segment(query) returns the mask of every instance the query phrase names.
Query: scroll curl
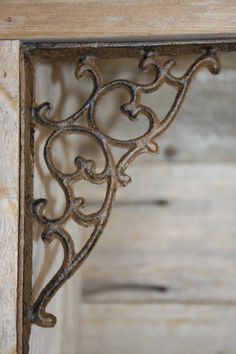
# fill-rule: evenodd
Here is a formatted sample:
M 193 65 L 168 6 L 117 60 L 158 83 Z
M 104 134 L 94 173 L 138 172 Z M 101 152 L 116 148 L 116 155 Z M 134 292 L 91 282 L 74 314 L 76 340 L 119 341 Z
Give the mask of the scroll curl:
M 95 59 L 90 57 L 83 57 L 79 60 L 75 74 L 78 81 L 88 75 L 93 80 L 93 90 L 89 98 L 78 111 L 66 118 L 58 120 L 50 119 L 52 107 L 50 103 L 46 102 L 33 109 L 33 117 L 36 123 L 45 126 L 50 127 L 52 131 L 46 142 L 44 149 L 44 158 L 48 169 L 53 178 L 57 181 L 64 193 L 66 201 L 66 206 L 62 216 L 52 219 L 45 216 L 46 199 L 39 199 L 32 202 L 31 209 L 32 214 L 44 228 L 42 236 L 43 241 L 50 242 L 54 239 L 59 239 L 64 250 L 64 258 L 60 269 L 43 289 L 32 306 L 30 311 L 31 321 L 42 327 L 53 327 L 56 322 L 56 317 L 46 312 L 46 306 L 59 289 L 74 273 L 82 264 L 91 252 L 102 233 L 107 223 L 118 187 L 127 185 L 132 179 L 125 173 L 129 164 L 141 154 L 149 152 L 154 153 L 160 151 L 156 140 L 172 123 L 181 107 L 191 82 L 198 70 L 206 66 L 212 74 L 217 74 L 220 70 L 220 63 L 215 51 L 210 49 L 196 60 L 181 77 L 176 77 L 170 72 L 175 62 L 168 59 L 162 66 L 156 59 L 155 52 L 147 52 L 140 61 L 140 67 L 144 72 L 155 69 L 155 76 L 153 81 L 147 84 L 140 84 L 127 80 L 116 80 L 103 84 L 102 76 L 95 63 Z M 130 100 L 120 107 L 122 113 L 134 122 L 142 116 L 148 119 L 149 125 L 145 133 L 132 139 L 122 140 L 111 137 L 99 127 L 96 116 L 96 110 L 102 97 L 116 89 L 122 89 L 129 93 Z M 62 172 L 55 166 L 52 151 L 54 144 L 59 140 L 71 134 L 85 135 L 91 138 L 101 147 L 105 160 L 105 166 L 101 172 L 96 172 L 96 162 L 77 155 L 74 161 L 75 171 L 69 174 Z M 73 184 L 82 180 L 95 184 L 106 184 L 106 194 L 102 206 L 95 212 L 86 215 L 83 210 L 86 201 L 81 197 L 74 196 Z M 173 104 L 162 121 L 151 108 L 141 104 L 141 95 L 155 92 L 165 83 L 176 89 L 176 95 Z M 80 251 L 76 252 L 72 238 L 63 226 L 70 217 L 78 224 L 84 226 L 93 226 L 93 230 L 89 238 Z M 127 149 L 119 160 L 115 162 L 112 152 L 114 146 Z M 87 127 L 82 126 L 80 122 L 85 116 L 87 121 Z

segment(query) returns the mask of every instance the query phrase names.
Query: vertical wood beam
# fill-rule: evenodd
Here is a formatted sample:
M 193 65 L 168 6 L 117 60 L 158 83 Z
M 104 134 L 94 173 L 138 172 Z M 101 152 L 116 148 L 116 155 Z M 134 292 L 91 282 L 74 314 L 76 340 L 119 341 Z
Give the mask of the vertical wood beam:
M 20 127 L 20 123 L 19 84 L 19 41 L 0 41 L 0 146 L 0 354 L 12 354 L 17 353 L 17 298 L 18 276 L 18 263 L 19 207 L 19 165 Z

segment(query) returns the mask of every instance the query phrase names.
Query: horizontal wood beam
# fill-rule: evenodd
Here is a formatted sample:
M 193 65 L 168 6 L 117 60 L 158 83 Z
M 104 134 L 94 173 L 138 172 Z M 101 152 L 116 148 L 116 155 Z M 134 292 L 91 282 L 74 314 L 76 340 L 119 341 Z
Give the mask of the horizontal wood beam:
M 119 1 L 111 0 L 99 0 L 95 1 L 87 0 L 81 0 L 77 2 L 67 2 L 45 1 L 41 3 L 22 1 L 15 2 L 9 1 L 3 1 L 0 5 L 0 39 L 55 39 L 96 38 L 143 37 L 188 37 L 209 35 L 216 36 L 229 36 L 236 34 L 236 3 L 232 0 L 215 1 L 211 0 L 201 0 L 197 1 L 189 0 L 156 1 L 152 0 L 123 0 Z

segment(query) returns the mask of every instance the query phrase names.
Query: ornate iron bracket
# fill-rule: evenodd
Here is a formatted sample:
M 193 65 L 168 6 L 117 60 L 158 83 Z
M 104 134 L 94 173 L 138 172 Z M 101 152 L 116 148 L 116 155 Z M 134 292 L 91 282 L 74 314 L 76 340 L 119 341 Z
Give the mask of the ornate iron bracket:
M 156 153 L 160 150 L 157 141 L 160 136 L 172 123 L 181 107 L 191 83 L 198 70 L 206 66 L 213 75 L 220 72 L 220 64 L 216 51 L 211 48 L 203 51 L 202 55 L 189 67 L 184 75 L 176 78 L 170 71 L 175 63 L 172 59 L 166 61 L 162 66 L 158 61 L 158 56 L 155 50 L 145 50 L 140 61 L 140 67 L 144 72 L 155 69 L 155 78 L 150 84 L 140 84 L 126 80 L 115 80 L 103 85 L 102 76 L 95 62 L 95 58 L 89 55 L 80 57 L 75 74 L 78 80 L 88 75 L 92 78 L 94 86 L 92 94 L 82 108 L 67 118 L 55 121 L 50 119 L 51 104 L 46 102 L 32 109 L 32 117 L 37 129 L 37 124 L 52 128 L 44 148 L 44 158 L 49 172 L 58 183 L 64 192 L 66 200 L 66 206 L 63 214 L 60 218 L 50 219 L 45 216 L 44 210 L 47 204 L 47 200 L 43 199 L 32 201 L 30 208 L 31 215 L 43 226 L 42 240 L 48 243 L 57 238 L 61 243 L 64 250 L 64 260 L 58 271 L 41 292 L 31 308 L 30 315 L 31 322 L 43 327 L 53 327 L 56 322 L 56 317 L 46 312 L 46 306 L 59 289 L 75 272 L 82 264 L 91 252 L 102 233 L 108 221 L 117 189 L 121 186 L 125 186 L 132 180 L 126 173 L 126 169 L 141 153 Z M 128 92 L 131 100 L 121 106 L 121 111 L 132 121 L 138 120 L 141 115 L 146 117 L 149 122 L 148 130 L 141 136 L 128 140 L 119 140 L 106 135 L 97 124 L 96 115 L 96 108 L 101 98 L 108 93 L 116 89 L 122 89 Z M 77 156 L 74 161 L 76 169 L 72 174 L 63 173 L 57 169 L 53 159 L 52 148 L 57 141 L 71 134 L 86 135 L 94 140 L 101 148 L 105 158 L 105 166 L 102 172 L 97 173 L 95 161 L 87 160 L 81 156 Z M 73 184 L 82 180 L 97 184 L 106 184 L 107 188 L 105 198 L 101 207 L 98 211 L 88 215 L 81 211 L 86 201 L 81 197 L 75 197 L 73 190 Z M 156 114 L 150 107 L 141 104 L 142 95 L 157 91 L 164 83 L 173 87 L 176 91 L 174 102 L 163 120 L 159 119 Z M 93 226 L 93 230 L 89 238 L 80 251 L 76 252 L 72 238 L 63 226 L 70 217 L 78 224 L 84 226 Z M 125 148 L 123 156 L 116 163 L 113 156 L 111 147 Z M 86 118 L 87 126 L 82 126 L 80 122 L 82 117 Z

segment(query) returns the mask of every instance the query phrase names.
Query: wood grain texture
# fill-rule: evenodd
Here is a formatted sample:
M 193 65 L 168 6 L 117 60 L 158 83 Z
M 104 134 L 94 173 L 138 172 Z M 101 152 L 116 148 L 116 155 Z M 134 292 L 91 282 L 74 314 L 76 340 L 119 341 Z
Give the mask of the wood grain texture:
M 0 39 L 36 39 L 51 38 L 60 39 L 67 38 L 71 39 L 82 38 L 127 37 L 131 38 L 144 37 L 155 37 L 200 36 L 205 35 L 228 36 L 236 33 L 236 5 L 234 0 L 207 0 L 192 1 L 184 0 L 159 1 L 151 0 L 124 0 L 120 1 L 110 0 L 89 1 L 81 0 L 72 2 L 66 2 L 44 1 L 39 3 L 35 1 L 2 1 L 0 5 Z
M 132 167 L 129 172 L 133 179 L 133 183 L 119 192 L 110 223 L 92 254 L 82 268 L 83 284 L 81 354 L 119 354 L 142 353 L 155 354 L 198 354 L 203 352 L 209 354 L 234 354 L 236 344 L 233 332 L 236 321 L 236 266 L 235 217 L 236 169 L 233 163 L 193 163 L 159 162 L 155 164 L 148 162 Z
M 19 182 L 19 41 L 4 41 L 0 43 L 0 131 L 1 137 L 0 160 L 0 259 L 0 354 L 11 354 L 16 353 L 16 326 L 17 304 L 18 242 L 18 219 L 19 207 L 18 196 L 19 192 L 18 188 Z
M 236 222 L 235 218 L 236 208 L 235 196 L 236 192 L 236 167 L 232 164 L 216 163 L 210 164 L 198 163 L 173 163 L 169 164 L 157 162 L 156 165 L 146 164 L 140 164 L 130 169 L 130 174 L 133 178 L 133 184 L 119 191 L 110 222 L 93 252 L 82 268 L 84 301 L 92 303 L 156 303 L 160 302 L 193 303 L 221 303 L 236 304 L 236 245 L 235 234 Z M 92 191 L 93 199 L 96 192 Z
M 188 306 L 175 304 L 171 305 L 147 304 L 139 305 L 135 304 L 105 305 L 84 305 L 82 314 L 83 318 L 83 336 L 78 353 L 83 354 L 129 354 L 133 353 L 140 354 L 146 353 L 151 354 L 198 354 L 202 353 L 211 354 L 235 354 L 236 341 L 235 332 L 236 306 L 217 306 L 207 305 L 203 306 L 195 305 Z

